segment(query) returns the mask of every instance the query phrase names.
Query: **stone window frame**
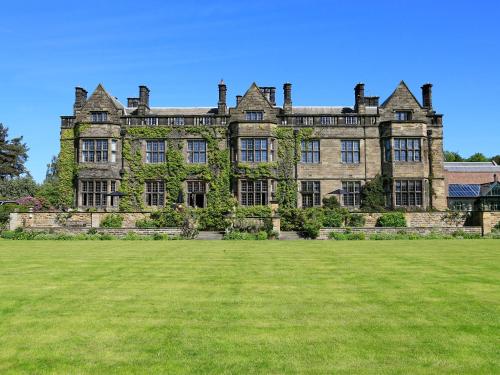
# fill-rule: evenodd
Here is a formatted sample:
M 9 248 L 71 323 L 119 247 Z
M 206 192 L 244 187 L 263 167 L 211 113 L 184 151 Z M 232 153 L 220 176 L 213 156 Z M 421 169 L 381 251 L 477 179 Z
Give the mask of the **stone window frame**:
M 258 180 L 254 180 L 244 179 L 240 181 L 240 198 L 239 200 L 241 205 L 246 206 L 267 205 L 269 202 L 269 193 L 268 180 L 264 179 Z
M 320 139 L 312 139 L 308 140 L 301 140 L 301 163 L 308 164 L 321 164 L 321 152 L 320 143 L 321 145 Z
M 194 117 L 194 125 L 205 126 L 213 125 L 214 123 L 215 118 L 212 116 L 198 116 Z
M 80 161 L 83 163 L 108 163 L 109 159 L 109 139 L 105 138 L 82 138 L 80 144 Z
M 343 189 L 342 198 L 342 205 L 346 207 L 359 208 L 361 205 L 361 180 L 342 180 L 342 191 Z
M 197 197 L 195 196 L 202 194 L 203 196 L 203 204 L 201 207 L 202 208 L 206 207 L 207 197 L 206 198 L 207 188 L 207 182 L 203 180 L 195 179 L 190 180 L 186 180 L 186 188 L 187 198 L 186 202 L 189 207 L 199 207 L 201 206 L 196 206 Z
M 158 124 L 158 117 L 145 117 L 143 120 L 143 124 L 147 126 L 157 126 Z
M 272 157 L 271 153 L 272 149 L 272 142 L 268 138 L 262 137 L 244 137 L 240 139 L 240 150 L 239 154 L 241 162 L 250 163 L 262 163 L 269 162 Z M 265 148 L 262 147 L 264 140 L 265 142 Z M 256 147 L 257 143 L 259 144 L 259 147 Z
M 300 191 L 302 199 L 302 208 L 321 206 L 321 184 L 319 180 L 306 180 L 301 182 L 301 191 Z
M 356 164 L 354 165 L 360 164 L 361 160 L 361 143 L 359 139 L 341 139 L 341 157 L 340 159 L 342 164 Z M 357 145 L 357 149 L 355 149 L 355 145 Z
M 144 199 L 146 206 L 151 207 L 165 207 L 165 180 L 147 180 L 144 182 L 145 186 L 145 194 Z
M 358 125 L 360 122 L 358 116 L 344 116 L 344 124 L 347 125 Z
M 320 116 L 319 121 L 320 125 L 327 126 L 336 124 L 336 120 L 335 116 Z
M 394 111 L 394 120 L 397 121 L 412 121 L 413 117 L 413 111 L 408 109 L 398 109 Z
M 165 140 L 159 139 L 151 139 L 145 141 L 146 143 L 145 147 L 146 151 L 146 156 L 145 161 L 147 164 L 151 164 L 166 163 L 166 144 Z
M 107 201 L 108 188 L 111 184 L 109 180 L 101 179 L 79 179 L 80 191 L 80 206 L 85 207 L 103 208 L 108 207 L 108 199 Z
M 294 117 L 294 124 L 300 126 L 313 126 L 314 124 L 314 117 L 312 116 L 298 115 Z
M 264 112 L 263 111 L 255 110 L 251 110 L 249 111 L 245 111 L 245 121 L 263 121 L 264 116 Z
M 395 206 L 400 207 L 422 207 L 424 204 L 423 200 L 424 194 L 424 185 L 423 180 L 419 179 L 395 179 L 393 184 L 394 194 L 394 198 Z
M 104 123 L 108 122 L 108 112 L 106 111 L 92 111 L 90 114 L 90 122 L 93 123 Z
M 187 142 L 187 159 L 188 163 L 193 164 L 207 164 L 207 141 L 203 139 L 188 139 Z M 203 145 L 203 149 L 199 149 L 201 145 Z
M 393 156 L 394 162 L 413 162 L 418 163 L 422 162 L 422 143 L 421 138 L 415 137 L 395 137 L 392 140 Z M 411 143 L 411 147 L 407 146 Z

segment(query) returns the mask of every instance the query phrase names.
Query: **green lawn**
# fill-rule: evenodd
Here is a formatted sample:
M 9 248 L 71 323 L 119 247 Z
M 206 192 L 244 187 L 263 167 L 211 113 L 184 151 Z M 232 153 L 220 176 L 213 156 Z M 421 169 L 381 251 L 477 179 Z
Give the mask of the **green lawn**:
M 500 240 L 423 240 L 419 241 L 90 241 L 0 241 L 0 374 L 101 374 L 220 373 L 241 374 L 264 373 L 310 373 L 487 374 L 500 373 Z

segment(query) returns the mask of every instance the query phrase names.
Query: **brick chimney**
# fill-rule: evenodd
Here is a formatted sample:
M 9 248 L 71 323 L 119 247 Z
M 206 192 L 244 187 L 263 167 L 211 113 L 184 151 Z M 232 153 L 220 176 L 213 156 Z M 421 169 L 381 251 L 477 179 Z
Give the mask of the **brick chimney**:
M 422 91 L 422 97 L 423 107 L 429 110 L 433 109 L 432 108 L 432 86 L 434 86 L 430 83 L 426 83 L 421 87 Z
M 287 82 L 283 85 L 284 97 L 284 101 L 283 108 L 285 113 L 291 113 L 292 111 L 292 84 Z
M 139 96 L 138 111 L 137 111 L 139 115 L 144 115 L 148 110 L 149 112 L 149 95 L 150 91 L 147 86 L 143 85 L 139 86 Z
M 75 87 L 75 97 L 74 108 L 74 112 L 78 111 L 83 107 L 87 100 L 87 94 L 88 94 L 86 90 L 80 87 Z
M 236 98 L 236 106 L 238 106 L 240 104 L 242 97 L 241 95 L 237 95 Z
M 355 87 L 354 89 L 355 93 L 355 111 L 358 112 L 364 112 L 365 100 L 365 87 L 364 83 L 358 83 Z
M 221 115 L 227 114 L 226 113 L 227 108 L 226 101 L 227 87 L 222 78 L 218 86 L 218 114 Z

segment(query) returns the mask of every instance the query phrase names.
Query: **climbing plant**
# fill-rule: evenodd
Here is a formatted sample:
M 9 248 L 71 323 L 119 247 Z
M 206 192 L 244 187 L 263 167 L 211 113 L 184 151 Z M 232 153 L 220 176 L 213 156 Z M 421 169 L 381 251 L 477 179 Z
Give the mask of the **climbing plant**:
M 59 200 L 58 205 L 62 207 L 71 207 L 74 203 L 74 189 L 73 189 L 75 177 L 78 169 L 76 161 L 75 148 L 75 140 L 79 138 L 80 133 L 84 131 L 90 127 L 90 125 L 82 123 L 72 128 L 62 129 L 61 133 L 60 152 L 57 162 L 58 180 L 58 188 Z
M 188 127 L 181 129 L 189 134 L 196 134 L 207 142 L 208 163 L 203 165 L 186 163 L 182 150 L 183 146 L 182 142 L 169 136 L 174 129 L 170 127 L 144 128 L 128 128 L 123 145 L 123 157 L 127 162 L 129 168 L 123 174 L 120 190 L 126 194 L 120 201 L 120 209 L 126 211 L 137 209 L 144 209 L 143 197 L 145 181 L 149 179 L 161 179 L 165 181 L 166 199 L 166 205 L 170 206 L 177 201 L 179 195 L 183 193 L 183 181 L 188 177 L 202 179 L 210 184 L 207 194 L 207 210 L 218 213 L 229 210 L 233 203 L 230 187 L 230 172 L 229 151 L 220 145 L 226 129 L 219 127 Z M 166 151 L 166 162 L 157 164 L 143 164 L 139 139 L 166 139 L 167 144 Z

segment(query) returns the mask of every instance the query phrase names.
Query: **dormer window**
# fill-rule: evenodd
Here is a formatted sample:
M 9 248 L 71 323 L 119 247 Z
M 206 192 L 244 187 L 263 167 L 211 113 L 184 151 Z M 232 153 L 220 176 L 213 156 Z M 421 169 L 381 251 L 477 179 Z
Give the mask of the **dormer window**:
M 94 123 L 102 123 L 107 122 L 107 112 L 101 111 L 97 112 L 91 112 L 91 122 Z
M 250 121 L 262 121 L 263 119 L 263 112 L 261 111 L 247 111 L 249 112 L 245 112 L 245 120 Z
M 410 121 L 412 118 L 412 112 L 410 111 L 396 111 L 395 114 L 395 120 L 398 121 Z

